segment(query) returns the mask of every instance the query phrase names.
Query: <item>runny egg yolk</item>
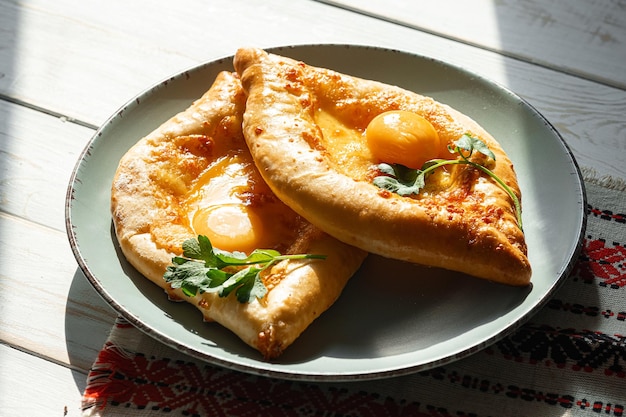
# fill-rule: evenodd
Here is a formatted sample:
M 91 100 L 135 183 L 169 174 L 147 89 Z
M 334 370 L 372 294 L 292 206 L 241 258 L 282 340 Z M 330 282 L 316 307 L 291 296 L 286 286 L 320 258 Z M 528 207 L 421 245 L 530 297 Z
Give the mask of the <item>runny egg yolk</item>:
M 262 246 L 263 228 L 263 223 L 260 217 L 249 207 L 243 204 L 221 204 L 200 209 L 194 214 L 192 222 L 193 229 L 198 233 L 207 236 L 214 247 L 230 252 L 237 251 L 248 253 Z
M 374 158 L 382 162 L 400 164 L 412 169 L 420 169 L 426 161 L 439 157 L 441 146 L 439 136 L 432 124 L 423 117 L 413 112 L 397 110 L 383 113 L 375 117 L 369 124 L 365 132 L 367 144 Z
M 250 186 L 257 180 L 257 175 L 252 162 L 246 154 L 232 153 L 219 158 L 198 178 L 182 206 L 186 208 L 186 212 L 189 223 L 195 234 L 207 236 L 215 248 L 230 252 L 236 251 L 249 253 L 256 249 L 267 247 L 273 244 L 274 230 L 267 230 L 264 224 L 268 219 L 268 211 L 265 205 L 251 204 L 247 198 L 241 198 L 245 193 L 264 192 L 262 188 Z

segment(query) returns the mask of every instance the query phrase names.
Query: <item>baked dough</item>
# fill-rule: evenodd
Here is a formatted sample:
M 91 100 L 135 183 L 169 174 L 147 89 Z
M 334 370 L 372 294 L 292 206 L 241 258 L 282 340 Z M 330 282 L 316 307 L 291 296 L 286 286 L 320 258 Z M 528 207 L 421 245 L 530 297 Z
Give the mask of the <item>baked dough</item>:
M 487 166 L 521 198 L 513 165 L 503 149 L 491 135 L 469 117 L 433 99 L 394 86 L 350 76 L 251 48 L 242 48 L 235 54 L 234 63 L 247 95 L 243 131 L 253 158 L 265 180 L 280 199 L 310 222 L 339 240 L 383 256 L 461 272 L 485 279 L 517 286 L 528 285 L 531 272 L 524 235 L 517 223 L 512 201 L 503 189 L 488 177 L 469 165 L 460 165 L 440 170 L 428 177 L 426 186 L 418 195 L 402 196 L 382 190 L 371 183 L 379 161 L 375 160 L 364 138 L 365 129 L 375 116 L 391 110 L 405 110 L 419 114 L 433 125 L 443 143 L 449 146 L 467 132 L 485 142 L 496 156 L 495 162 L 475 152 L 472 159 Z
M 139 272 L 164 289 L 172 299 L 188 301 L 200 310 L 207 321 L 215 321 L 228 328 L 268 359 L 276 358 L 297 338 L 306 327 L 336 300 L 348 280 L 359 267 L 367 253 L 336 240 L 308 223 L 277 199 L 262 180 L 251 159 L 242 135 L 241 127 L 246 95 L 236 74 L 224 72 L 219 74 L 210 90 L 186 110 L 170 119 L 131 148 L 120 161 L 111 189 L 111 211 L 117 237 L 125 257 Z M 277 263 L 263 279 L 268 291 L 264 298 L 245 303 L 238 302 L 234 294 L 224 297 L 211 292 L 188 297 L 179 289 L 172 289 L 162 276 L 174 256 L 181 256 L 181 242 L 206 232 L 206 211 L 216 207 L 237 207 L 256 216 L 255 225 L 263 230 L 251 239 L 261 248 L 278 250 L 282 253 L 310 253 L 328 255 L 325 260 L 288 260 Z

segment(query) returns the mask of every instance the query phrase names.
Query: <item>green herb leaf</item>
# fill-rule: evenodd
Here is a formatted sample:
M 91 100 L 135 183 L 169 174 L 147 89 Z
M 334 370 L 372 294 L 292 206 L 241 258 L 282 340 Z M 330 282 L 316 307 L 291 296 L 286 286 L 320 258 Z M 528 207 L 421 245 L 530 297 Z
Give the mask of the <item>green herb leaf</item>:
M 197 239 L 189 239 L 183 242 L 182 247 L 184 257 L 191 259 L 202 260 L 209 266 L 220 268 L 224 266 L 220 259 L 216 255 L 209 239 L 205 236 L 199 235 Z
M 181 263 L 175 262 L 174 265 L 168 267 L 164 275 L 164 279 L 169 282 L 172 288 L 181 288 L 184 294 L 191 297 L 196 295 L 199 288 L 208 287 L 211 283 L 211 279 L 207 274 L 210 268 L 206 268 L 203 263 L 193 262 L 187 262 Z
M 267 289 L 263 283 L 261 273 L 275 263 L 281 260 L 290 259 L 326 259 L 325 255 L 306 254 L 288 255 L 282 255 L 277 251 L 269 249 L 258 249 L 247 255 L 241 252 L 226 252 L 213 247 L 207 236 L 199 235 L 197 239 L 189 239 L 182 243 L 183 257 L 173 257 L 171 265 L 167 267 L 164 278 L 173 288 L 180 288 L 186 296 L 192 297 L 206 292 L 213 293 L 218 293 L 220 297 L 226 297 L 234 291 L 238 301 L 242 303 L 250 302 L 256 298 L 262 299 L 267 294 Z
M 375 177 L 373 183 L 380 188 L 396 193 L 402 196 L 414 194 L 418 194 L 420 190 L 424 187 L 425 183 L 423 172 L 419 170 L 412 170 L 402 165 L 398 164 L 391 165 L 383 163 L 378 166 L 378 169 L 383 173 L 388 175 Z
M 434 159 L 426 162 L 421 169 L 411 169 L 399 164 L 390 164 L 382 163 L 378 165 L 378 169 L 385 175 L 378 176 L 373 179 L 373 184 L 381 188 L 397 194 L 403 196 L 414 194 L 418 194 L 425 185 L 426 178 L 429 173 L 438 168 L 445 165 L 453 165 L 466 164 L 471 165 L 485 173 L 500 185 L 509 196 L 513 202 L 516 214 L 517 222 L 520 229 L 523 230 L 521 208 L 519 200 L 511 188 L 498 177 L 495 173 L 484 166 L 472 161 L 468 159 L 474 151 L 478 152 L 494 160 L 497 159 L 495 155 L 483 141 L 466 133 L 461 138 L 454 142 L 455 148 L 449 148 L 451 153 L 458 153 L 461 157 L 453 160 L 439 159 Z M 468 156 L 464 155 L 462 151 L 468 152 Z
M 263 268 L 249 267 L 242 270 L 230 277 L 228 281 L 224 283 L 224 290 L 221 295 L 224 296 L 228 296 L 234 289 L 237 298 L 240 303 L 245 303 L 254 298 L 263 298 L 267 292 L 267 289 L 263 283 L 260 274 L 263 270 Z
M 255 249 L 249 256 L 241 252 L 233 252 L 231 253 L 223 251 L 216 251 L 216 256 L 222 262 L 228 265 L 245 265 L 265 263 L 272 261 L 276 257 L 281 255 L 278 251 L 265 249 Z
M 471 154 L 475 150 L 481 153 L 494 160 L 496 160 L 496 156 L 488 147 L 483 141 L 477 138 L 473 137 L 466 133 L 460 139 L 455 142 L 456 147 L 454 151 L 456 151 L 456 148 L 466 150 Z

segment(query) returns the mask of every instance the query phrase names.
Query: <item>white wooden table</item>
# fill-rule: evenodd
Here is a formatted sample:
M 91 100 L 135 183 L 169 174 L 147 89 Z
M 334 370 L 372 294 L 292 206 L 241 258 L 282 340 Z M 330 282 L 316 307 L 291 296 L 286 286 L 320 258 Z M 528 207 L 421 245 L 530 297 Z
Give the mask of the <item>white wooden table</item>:
M 180 0 L 90 1 L 0 0 L 0 416 L 77 416 L 87 373 L 108 334 L 117 314 L 101 300 L 82 275 L 71 252 L 65 231 L 64 202 L 68 180 L 77 158 L 98 126 L 129 98 L 171 74 L 212 59 L 233 54 L 239 46 L 267 47 L 291 44 L 328 43 L 366 44 L 394 48 L 437 58 L 470 69 L 510 88 L 535 106 L 560 131 L 585 173 L 626 181 L 626 1 L 562 0 L 408 2 L 399 0 L 348 0 L 317 2 L 310 0 L 210 0 Z

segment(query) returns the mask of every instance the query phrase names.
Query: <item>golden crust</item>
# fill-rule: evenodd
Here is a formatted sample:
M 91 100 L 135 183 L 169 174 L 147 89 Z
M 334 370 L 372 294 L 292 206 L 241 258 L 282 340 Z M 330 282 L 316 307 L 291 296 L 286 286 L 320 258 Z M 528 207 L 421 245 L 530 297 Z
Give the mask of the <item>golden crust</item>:
M 269 292 L 263 299 L 244 304 L 238 302 L 234 296 L 220 297 L 216 294 L 205 293 L 191 298 L 184 295 L 180 289 L 171 289 L 162 277 L 173 256 L 180 255 L 182 241 L 197 235 L 186 216 L 189 203 L 188 196 L 200 177 L 219 159 L 229 152 L 235 152 L 240 160 L 249 156 L 241 131 L 241 124 L 245 103 L 245 97 L 238 76 L 224 72 L 219 74 L 210 90 L 185 111 L 173 117 L 130 149 L 121 160 L 112 185 L 111 196 L 111 210 L 116 233 L 121 248 L 126 258 L 137 270 L 166 291 L 172 299 L 184 300 L 196 306 L 207 321 L 215 321 L 230 329 L 249 345 L 259 350 L 266 359 L 276 358 L 296 339 L 307 326 L 336 300 L 348 280 L 359 267 L 366 253 L 340 242 L 310 225 L 286 206 L 282 209 L 293 231 L 290 241 L 274 248 L 284 253 L 319 253 L 328 255 L 326 260 L 283 261 L 275 265 L 264 279 Z M 253 184 L 258 173 L 251 162 L 247 167 Z M 272 194 L 268 191 L 263 200 L 271 200 Z M 272 204 L 283 205 L 275 198 Z M 263 184 L 252 185 L 263 188 Z
M 254 160 L 265 180 L 280 199 L 313 224 L 340 240 L 368 251 L 392 258 L 459 271 L 478 277 L 512 285 L 525 285 L 530 282 L 531 272 L 524 235 L 517 225 L 512 202 L 500 186 L 467 165 L 459 165 L 429 177 L 427 187 L 416 197 L 403 197 L 386 192 L 371 184 L 371 173 L 377 163 L 369 154 L 362 135 L 370 120 L 380 113 L 391 110 L 406 110 L 416 112 L 431 122 L 442 140 L 449 144 L 468 132 L 484 141 L 497 157 L 488 166 L 521 197 L 512 163 L 497 141 L 473 120 L 457 111 L 430 98 L 392 86 L 349 76 L 250 48 L 243 48 L 236 53 L 234 63 L 248 97 L 244 117 L 244 134 Z

